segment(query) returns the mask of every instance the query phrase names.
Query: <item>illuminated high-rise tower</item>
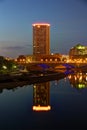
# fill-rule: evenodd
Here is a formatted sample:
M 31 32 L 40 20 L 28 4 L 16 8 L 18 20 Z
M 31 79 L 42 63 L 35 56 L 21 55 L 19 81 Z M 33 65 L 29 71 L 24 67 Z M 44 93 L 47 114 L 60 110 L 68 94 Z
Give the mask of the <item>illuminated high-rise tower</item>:
M 44 54 L 49 55 L 50 53 L 50 24 L 46 23 L 36 23 L 32 25 L 33 27 L 33 55 L 42 54 Z

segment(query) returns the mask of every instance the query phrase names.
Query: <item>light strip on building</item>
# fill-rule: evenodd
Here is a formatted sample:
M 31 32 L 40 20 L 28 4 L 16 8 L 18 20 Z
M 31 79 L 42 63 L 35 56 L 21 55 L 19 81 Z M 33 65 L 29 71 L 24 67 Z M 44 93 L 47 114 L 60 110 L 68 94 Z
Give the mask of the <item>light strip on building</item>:
M 46 26 L 50 26 L 50 24 L 46 23 L 34 23 L 36 24 L 32 24 L 32 26 L 40 26 L 41 25 Z

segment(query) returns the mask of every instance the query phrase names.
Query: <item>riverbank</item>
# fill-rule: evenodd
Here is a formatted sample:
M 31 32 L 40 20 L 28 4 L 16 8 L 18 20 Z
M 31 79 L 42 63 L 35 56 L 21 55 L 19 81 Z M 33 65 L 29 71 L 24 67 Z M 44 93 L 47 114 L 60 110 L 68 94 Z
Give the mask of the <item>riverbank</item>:
M 20 86 L 20 87 L 25 85 L 29 85 L 33 84 L 38 83 L 46 82 L 54 80 L 58 80 L 65 77 L 67 75 L 63 73 L 58 73 L 60 72 L 56 73 L 45 74 L 33 75 L 35 74 L 31 75 L 27 73 L 20 75 L 6 75 L 0 76 L 0 89 L 3 88 L 3 87 L 8 89 Z

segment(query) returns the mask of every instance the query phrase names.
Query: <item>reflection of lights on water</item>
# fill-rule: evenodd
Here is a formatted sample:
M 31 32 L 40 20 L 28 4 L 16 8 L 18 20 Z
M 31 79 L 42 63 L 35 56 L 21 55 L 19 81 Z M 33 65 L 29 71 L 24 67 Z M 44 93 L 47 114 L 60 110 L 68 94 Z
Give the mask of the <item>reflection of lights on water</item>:
M 66 79 L 67 79 L 65 76 L 64 80 L 66 83 Z
M 80 76 L 79 79 L 79 81 L 82 81 L 82 76 Z
M 73 75 L 75 76 L 69 75 L 68 78 L 70 79 L 74 78 L 75 80 L 79 79 L 77 80 L 82 81 L 84 77 L 86 79 L 87 82 L 87 76 L 86 75 L 84 76 L 82 74 L 80 75 Z M 65 79 L 66 79 L 66 78 L 65 77 Z
M 78 84 L 78 86 L 81 90 L 81 88 L 85 88 L 85 84 Z
M 36 85 L 32 86 L 35 88 L 36 88 Z
M 58 85 L 58 80 L 55 80 L 55 85 Z
M 47 105 L 49 106 L 43 106 L 37 105 L 39 106 L 33 106 L 33 110 L 36 111 L 47 111 L 51 110 L 51 106 Z
M 68 78 L 71 79 L 71 75 L 69 75 Z
M 70 75 L 68 77 L 72 85 L 70 86 L 73 87 L 74 87 L 74 85 L 78 87 L 80 89 L 85 88 L 87 84 L 87 73 L 83 74 L 85 73 L 76 73 L 78 74 Z
M 79 78 L 79 74 L 78 73 L 77 78 Z
M 77 78 L 78 77 L 74 76 L 75 80 L 77 80 Z
M 73 84 L 71 84 L 72 89 L 73 88 Z
M 86 82 L 87 80 L 87 75 L 86 77 Z

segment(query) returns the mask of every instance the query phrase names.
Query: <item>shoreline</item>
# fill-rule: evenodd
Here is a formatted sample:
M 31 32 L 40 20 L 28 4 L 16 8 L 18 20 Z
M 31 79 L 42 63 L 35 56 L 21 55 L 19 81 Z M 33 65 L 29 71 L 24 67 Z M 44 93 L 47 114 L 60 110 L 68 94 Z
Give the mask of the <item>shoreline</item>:
M 40 76 L 29 76 L 28 74 L 26 75 L 10 76 L 5 76 L 7 77 L 4 76 L 1 81 L 1 76 L 0 79 L 0 89 L 3 88 L 14 88 L 15 86 L 15 88 L 19 86 L 19 87 L 27 85 L 31 85 L 36 83 L 40 83 L 47 82 L 55 80 L 60 80 L 62 78 L 66 77 L 67 75 L 63 73 L 53 73 L 55 74 L 51 74 Z

